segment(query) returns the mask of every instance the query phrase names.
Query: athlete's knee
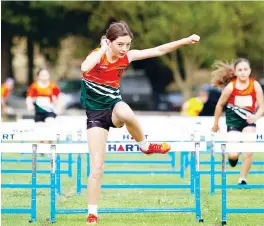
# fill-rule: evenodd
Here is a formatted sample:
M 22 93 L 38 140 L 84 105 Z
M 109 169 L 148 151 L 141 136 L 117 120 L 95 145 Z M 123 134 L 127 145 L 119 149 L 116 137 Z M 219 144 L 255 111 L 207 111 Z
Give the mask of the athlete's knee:
M 115 114 L 119 121 L 124 122 L 125 122 L 125 123 L 130 121 L 134 119 L 135 115 L 131 108 L 125 103 L 123 102 L 119 102 L 121 103 L 118 103 L 116 107 L 114 109 L 114 114 Z
M 100 179 L 104 171 L 104 163 L 95 163 L 91 168 L 90 177 L 94 179 Z
M 119 121 L 117 122 L 113 122 L 115 127 L 117 128 L 121 128 L 125 125 L 124 121 Z
M 126 111 L 120 112 L 117 114 L 118 118 L 120 121 L 125 123 L 133 120 L 135 116 L 133 112 L 131 111 L 133 110 L 128 110 Z
M 244 155 L 245 158 L 252 158 L 253 156 L 253 152 L 245 152 Z

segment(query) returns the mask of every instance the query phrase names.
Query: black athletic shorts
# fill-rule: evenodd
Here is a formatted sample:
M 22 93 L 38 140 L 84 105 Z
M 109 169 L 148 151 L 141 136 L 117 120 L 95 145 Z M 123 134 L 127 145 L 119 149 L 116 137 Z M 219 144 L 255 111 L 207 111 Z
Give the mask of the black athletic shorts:
M 35 122 L 45 122 L 45 119 L 49 117 L 56 118 L 56 114 L 53 112 L 38 112 L 36 113 L 34 118 Z
M 112 113 L 113 109 L 108 109 L 104 110 L 86 110 L 87 120 L 87 129 L 95 127 L 105 128 L 103 129 L 109 130 L 110 127 L 112 127 L 116 128 L 112 121 Z
M 237 131 L 242 132 L 242 130 L 246 127 L 256 127 L 256 124 L 254 123 L 252 124 L 248 124 L 242 127 L 239 127 L 227 126 L 227 132 L 233 131 Z

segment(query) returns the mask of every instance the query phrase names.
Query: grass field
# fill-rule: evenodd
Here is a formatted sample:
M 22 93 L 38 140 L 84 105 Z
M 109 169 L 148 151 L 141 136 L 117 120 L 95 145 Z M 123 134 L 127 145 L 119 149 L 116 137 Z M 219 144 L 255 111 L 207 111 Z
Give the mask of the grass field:
M 202 216 L 205 223 L 198 223 L 196 222 L 194 213 L 159 213 L 117 214 L 100 214 L 99 225 L 116 226 L 155 226 L 210 225 L 214 226 L 221 225 L 221 191 L 217 189 L 216 194 L 211 195 L 209 191 L 210 181 L 208 175 L 201 175 L 201 200 Z M 103 189 L 101 197 L 100 208 L 129 208 L 136 207 L 149 208 L 194 207 L 194 197 L 190 195 L 189 190 L 177 189 Z M 179 175 L 104 175 L 103 180 L 104 184 L 110 183 L 125 184 L 147 183 L 156 184 L 160 183 L 165 184 L 187 184 L 189 181 L 189 176 L 188 169 L 185 179 L 180 179 Z M 75 165 L 73 178 L 69 178 L 65 175 L 62 175 L 62 195 L 57 197 L 57 208 L 87 208 L 87 194 L 85 189 L 80 196 L 76 194 Z M 238 189 L 228 190 L 228 207 L 236 208 L 264 208 L 264 190 Z M 26 208 L 30 206 L 30 189 L 2 189 L 2 207 L 7 208 Z M 48 220 L 50 207 L 49 202 L 50 198 L 48 189 L 37 189 L 37 221 L 31 225 L 45 226 L 49 224 Z M 264 226 L 264 214 L 230 214 L 227 218 L 228 225 L 233 226 Z M 80 226 L 85 225 L 86 216 L 82 214 L 72 215 L 57 215 L 55 226 Z M 2 214 L 2 226 L 23 226 L 28 225 L 29 215 L 16 214 L 18 215 Z M 109 169 L 169 169 L 169 166 L 163 165 L 108 165 L 104 168 Z M 30 183 L 31 179 L 31 175 L 2 174 L 2 183 Z M 107 155 L 107 159 L 166 159 L 167 156 L 156 155 L 154 156 L 132 155 Z M 31 164 L 25 163 L 14 164 L 8 163 L 2 163 L 2 169 L 31 169 Z M 264 184 L 264 175 L 249 175 L 249 183 L 256 184 Z M 49 183 L 49 175 L 39 175 L 37 177 L 37 183 Z M 238 179 L 238 175 L 230 175 L 228 178 L 228 184 L 236 184 Z M 50 169 L 50 165 L 39 163 L 37 169 Z M 254 159 L 264 160 L 263 154 L 256 154 Z M 12 157 L 21 158 L 18 154 L 3 155 L 6 157 Z M 259 169 L 264 170 L 264 165 L 260 166 L 253 166 L 253 169 Z M 83 183 L 86 183 L 85 170 L 83 172 Z M 202 166 L 201 169 L 209 169 L 209 166 Z M 217 176 L 217 183 L 220 183 L 220 176 Z M 209 159 L 205 155 L 201 159 Z

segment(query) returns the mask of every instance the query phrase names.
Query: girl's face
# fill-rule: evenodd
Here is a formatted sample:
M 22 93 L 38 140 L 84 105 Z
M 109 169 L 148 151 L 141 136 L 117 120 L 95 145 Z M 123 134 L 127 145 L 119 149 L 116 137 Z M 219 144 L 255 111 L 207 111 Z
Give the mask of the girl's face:
M 41 70 L 38 76 L 38 80 L 44 82 L 46 82 L 50 80 L 50 75 L 48 71 L 46 70 Z
M 110 47 L 114 55 L 119 58 L 123 58 L 129 50 L 130 49 L 131 41 L 132 41 L 130 36 L 121 36 L 114 40 L 115 41 L 111 42 Z
M 240 81 L 246 81 L 249 77 L 251 73 L 251 69 L 248 63 L 243 61 L 239 63 L 236 66 L 235 70 L 235 74 Z

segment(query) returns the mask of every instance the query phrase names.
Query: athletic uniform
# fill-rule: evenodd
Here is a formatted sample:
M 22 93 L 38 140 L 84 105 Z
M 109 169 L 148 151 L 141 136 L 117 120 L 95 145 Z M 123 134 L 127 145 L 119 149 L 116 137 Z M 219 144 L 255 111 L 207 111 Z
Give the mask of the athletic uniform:
M 119 87 L 120 87 L 120 80 L 124 70 L 129 64 L 127 55 L 120 59 L 119 59 L 114 63 L 110 63 L 107 58 L 105 53 L 101 58 L 99 62 L 88 73 L 84 71 L 82 75 L 81 96 L 80 100 L 82 105 L 86 109 L 87 121 L 87 129 L 94 127 L 100 127 L 109 130 L 110 127 L 115 127 L 112 122 L 112 112 L 115 104 L 122 100 Z M 96 49 L 91 52 L 100 50 Z
M 44 88 L 40 87 L 37 82 L 33 82 L 29 88 L 27 92 L 27 97 L 30 97 L 34 99 L 35 113 L 35 119 L 34 117 L 35 122 L 44 122 L 46 118 L 51 117 L 55 118 L 56 116 L 55 112 L 54 111 L 54 105 L 53 107 L 54 98 L 57 98 L 60 93 L 60 90 L 55 83 L 51 82 L 50 83 L 48 87 Z
M 0 100 L 6 100 L 10 94 L 11 90 L 6 86 L 8 85 L 2 84 L 1 87 L 1 97 L 2 99 Z
M 248 124 L 246 120 L 247 119 L 247 115 L 254 114 L 255 114 L 256 110 L 256 94 L 254 86 L 254 81 L 255 81 L 254 77 L 249 79 L 249 84 L 247 88 L 243 90 L 236 89 L 236 84 L 237 78 L 232 81 L 233 86 L 233 90 L 229 99 L 228 102 L 226 113 L 226 117 L 227 131 L 239 131 L 241 132 L 245 127 L 250 126 L 256 126 L 256 124 Z

